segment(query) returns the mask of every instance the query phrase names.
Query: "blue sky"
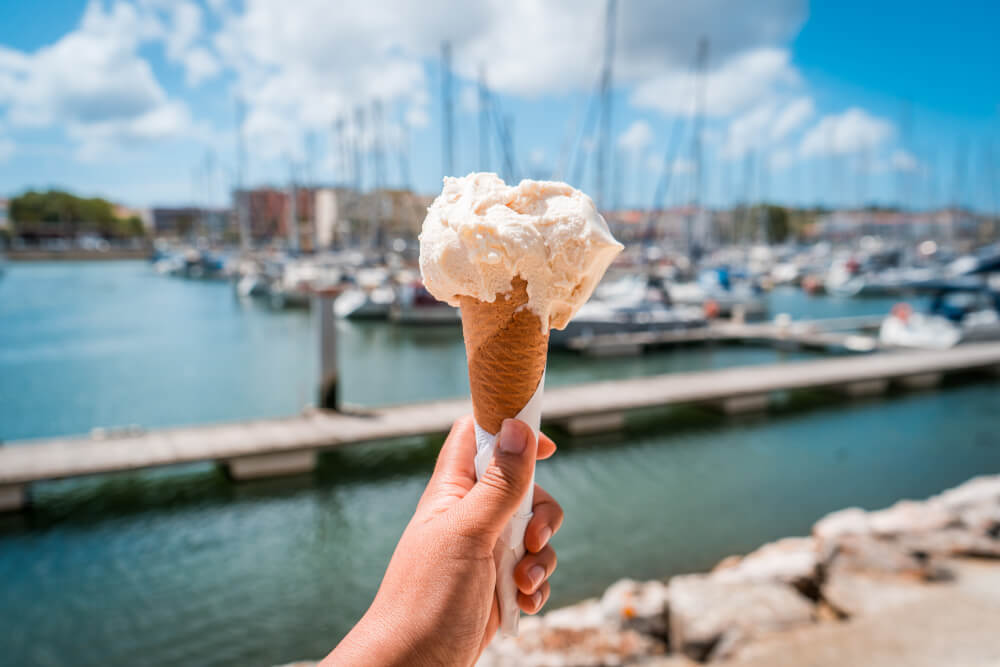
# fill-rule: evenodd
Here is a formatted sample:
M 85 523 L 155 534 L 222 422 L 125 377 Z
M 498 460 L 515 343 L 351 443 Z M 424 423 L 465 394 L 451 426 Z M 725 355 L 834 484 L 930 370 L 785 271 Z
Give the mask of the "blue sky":
M 490 160 L 479 163 L 476 77 L 482 67 L 498 106 L 510 121 L 517 177 L 562 178 L 596 195 L 595 132 L 582 132 L 584 115 L 600 70 L 605 3 L 601 0 L 491 0 L 480 2 L 376 0 L 344 12 L 325 0 L 59 0 L 0 4 L 0 195 L 52 185 L 137 205 L 224 202 L 236 178 L 237 99 L 245 105 L 246 183 L 284 184 L 292 177 L 333 183 L 354 180 L 354 170 L 333 129 L 338 118 L 344 119 L 342 136 L 361 148 L 363 186 L 374 184 L 374 145 L 382 146 L 385 182 L 434 193 L 442 177 L 439 44 L 451 42 L 455 119 L 455 172 L 502 169 L 496 130 L 490 131 Z M 704 0 L 698 3 L 620 0 L 617 16 L 611 143 L 614 167 L 604 187 L 604 205 L 651 206 L 658 180 L 670 173 L 664 204 L 686 203 L 695 195 L 691 117 L 696 43 L 702 34 L 709 39 L 702 138 L 703 200 L 715 206 L 759 198 L 794 204 L 904 203 L 914 209 L 960 202 L 989 212 L 1000 208 L 1000 88 L 994 31 L 1000 20 L 998 3 L 830 2 Z M 382 105 L 380 131 L 372 132 L 373 102 Z M 674 131 L 679 132 L 678 151 L 667 151 Z M 574 152 L 582 162 L 574 168 L 566 156 Z M 353 121 L 362 108 L 364 127 Z

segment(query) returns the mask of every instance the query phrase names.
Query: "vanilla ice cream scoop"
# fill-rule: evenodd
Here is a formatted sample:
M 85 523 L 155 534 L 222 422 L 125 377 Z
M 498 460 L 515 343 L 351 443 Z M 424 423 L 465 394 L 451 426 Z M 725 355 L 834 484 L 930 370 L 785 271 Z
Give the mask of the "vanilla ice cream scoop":
M 497 294 L 508 294 L 517 275 L 527 281 L 527 307 L 549 328 L 562 329 L 592 293 L 605 271 L 624 246 L 615 240 L 589 196 L 562 182 L 523 180 L 516 186 L 509 186 L 493 173 L 474 173 L 461 178 L 445 177 L 442 192 L 430 206 L 420 234 L 420 268 L 426 288 L 438 299 L 458 307 L 460 296 L 469 296 L 484 302 L 493 302 Z

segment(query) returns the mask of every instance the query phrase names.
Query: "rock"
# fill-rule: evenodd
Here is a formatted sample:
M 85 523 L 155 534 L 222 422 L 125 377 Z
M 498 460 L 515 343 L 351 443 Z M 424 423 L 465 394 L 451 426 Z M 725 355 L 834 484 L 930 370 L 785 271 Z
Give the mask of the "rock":
M 788 585 L 772 582 L 750 583 L 724 582 L 707 575 L 686 575 L 672 578 L 668 588 L 670 603 L 670 637 L 673 650 L 699 661 L 722 659 L 728 656 L 742 644 L 759 634 L 796 627 L 815 622 L 815 611 L 813 605 Z
M 814 524 L 812 531 L 812 535 L 816 541 L 816 546 L 821 562 L 826 561 L 830 556 L 838 538 L 845 535 L 862 535 L 871 533 L 867 512 L 859 508 L 848 508 L 827 515 Z
M 655 658 L 639 663 L 642 667 L 698 667 L 698 664 L 685 656 L 679 655 L 672 655 L 668 656 Z
M 828 574 L 822 588 L 823 597 L 836 613 L 852 617 L 873 615 L 920 598 L 924 593 L 926 587 L 916 580 L 845 569 L 840 569 Z
M 535 667 L 621 665 L 630 664 L 649 656 L 663 655 L 668 651 L 665 639 L 665 618 L 658 619 L 664 638 L 651 636 L 632 626 L 646 619 L 652 626 L 658 607 L 662 616 L 666 602 L 666 586 L 661 582 L 641 582 L 621 580 L 608 589 L 600 601 L 592 599 L 539 616 L 522 618 L 518 638 L 498 637 L 487 647 L 477 665 L 481 667 L 520 666 Z M 631 604 L 637 615 L 632 618 L 624 618 L 621 610 Z
M 893 536 L 913 534 L 922 534 L 940 530 L 957 523 L 958 518 L 955 512 L 948 510 L 943 504 L 903 500 L 886 509 L 873 512 L 868 515 L 868 525 L 874 533 L 883 536 Z
M 599 601 L 594 599 L 589 599 L 576 604 L 551 611 L 543 616 L 527 617 L 522 618 L 522 624 L 527 621 L 530 629 L 532 623 L 545 627 L 576 630 L 601 627 L 606 621 L 604 611 Z
M 995 538 L 1000 538 L 1000 503 L 994 506 L 986 505 L 977 505 L 963 509 L 959 513 L 960 523 L 976 534 L 989 536 Z
M 918 535 L 912 535 L 901 538 L 901 544 L 912 552 L 925 554 L 937 557 L 971 557 L 1000 558 L 1000 540 L 990 536 L 988 532 L 979 532 L 963 527 L 959 527 Z
M 977 506 L 995 506 L 1000 505 L 1000 475 L 976 477 L 954 488 L 944 492 L 932 498 L 930 502 L 939 503 L 948 509 L 955 511 L 959 511 Z
M 668 644 L 668 589 L 666 584 L 660 581 L 639 582 L 623 578 L 607 589 L 601 599 L 600 604 L 605 620 L 617 624 L 619 628 L 630 629 L 661 639 L 664 643 Z
M 843 616 L 868 615 L 908 601 L 919 595 L 921 583 L 949 578 L 948 571 L 926 553 L 912 548 L 904 541 L 865 535 L 848 534 L 839 536 L 830 546 L 830 555 L 824 566 L 825 577 L 821 587 L 822 599 Z M 914 539 L 918 536 L 906 536 Z
M 720 562 L 712 572 L 713 579 L 723 582 L 744 583 L 777 582 L 793 586 L 801 593 L 811 598 L 815 598 L 818 591 L 818 557 L 815 538 L 805 537 L 790 537 L 763 546 L 742 558 L 730 557 Z
M 899 541 L 862 535 L 844 535 L 832 543 L 832 551 L 825 563 L 827 574 L 838 570 L 906 578 L 916 581 L 927 581 L 937 579 L 940 569 L 937 563 L 926 557 L 925 553 L 915 552 Z
M 817 604 L 816 609 L 817 620 L 821 622 L 834 622 L 846 619 L 846 617 L 844 613 L 840 611 L 824 600 L 820 600 Z
M 518 638 L 501 637 L 494 641 L 485 651 L 477 663 L 478 667 L 561 667 L 565 666 L 594 667 L 632 664 L 652 656 L 664 655 L 667 649 L 662 642 L 632 630 L 620 630 L 611 626 L 578 628 L 550 627 L 543 622 L 527 629 L 523 628 Z

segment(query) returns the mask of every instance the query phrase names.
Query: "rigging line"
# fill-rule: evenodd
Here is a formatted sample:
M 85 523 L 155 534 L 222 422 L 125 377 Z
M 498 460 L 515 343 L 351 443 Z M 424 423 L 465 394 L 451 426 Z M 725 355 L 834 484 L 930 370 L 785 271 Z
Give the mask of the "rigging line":
M 691 84 L 690 108 L 686 114 L 677 116 L 671 129 L 671 139 L 668 143 L 668 148 L 664 155 L 664 159 L 655 191 L 651 208 L 647 211 L 644 226 L 648 226 L 652 218 L 653 212 L 659 208 L 669 192 L 672 179 L 673 166 L 682 144 L 681 137 L 681 129 L 687 126 L 687 120 L 691 120 L 696 106 L 695 92 L 697 84 L 697 77 L 692 75 Z M 693 73 L 696 69 L 701 57 L 700 48 L 693 59 L 691 69 Z

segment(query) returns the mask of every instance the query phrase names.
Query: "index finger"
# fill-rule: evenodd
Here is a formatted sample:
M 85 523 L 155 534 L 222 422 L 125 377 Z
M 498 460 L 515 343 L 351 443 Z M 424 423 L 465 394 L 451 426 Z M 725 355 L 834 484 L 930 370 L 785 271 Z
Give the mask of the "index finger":
M 539 433 L 537 453 L 536 460 L 543 460 L 552 456 L 556 452 L 557 447 L 553 440 L 543 433 Z

